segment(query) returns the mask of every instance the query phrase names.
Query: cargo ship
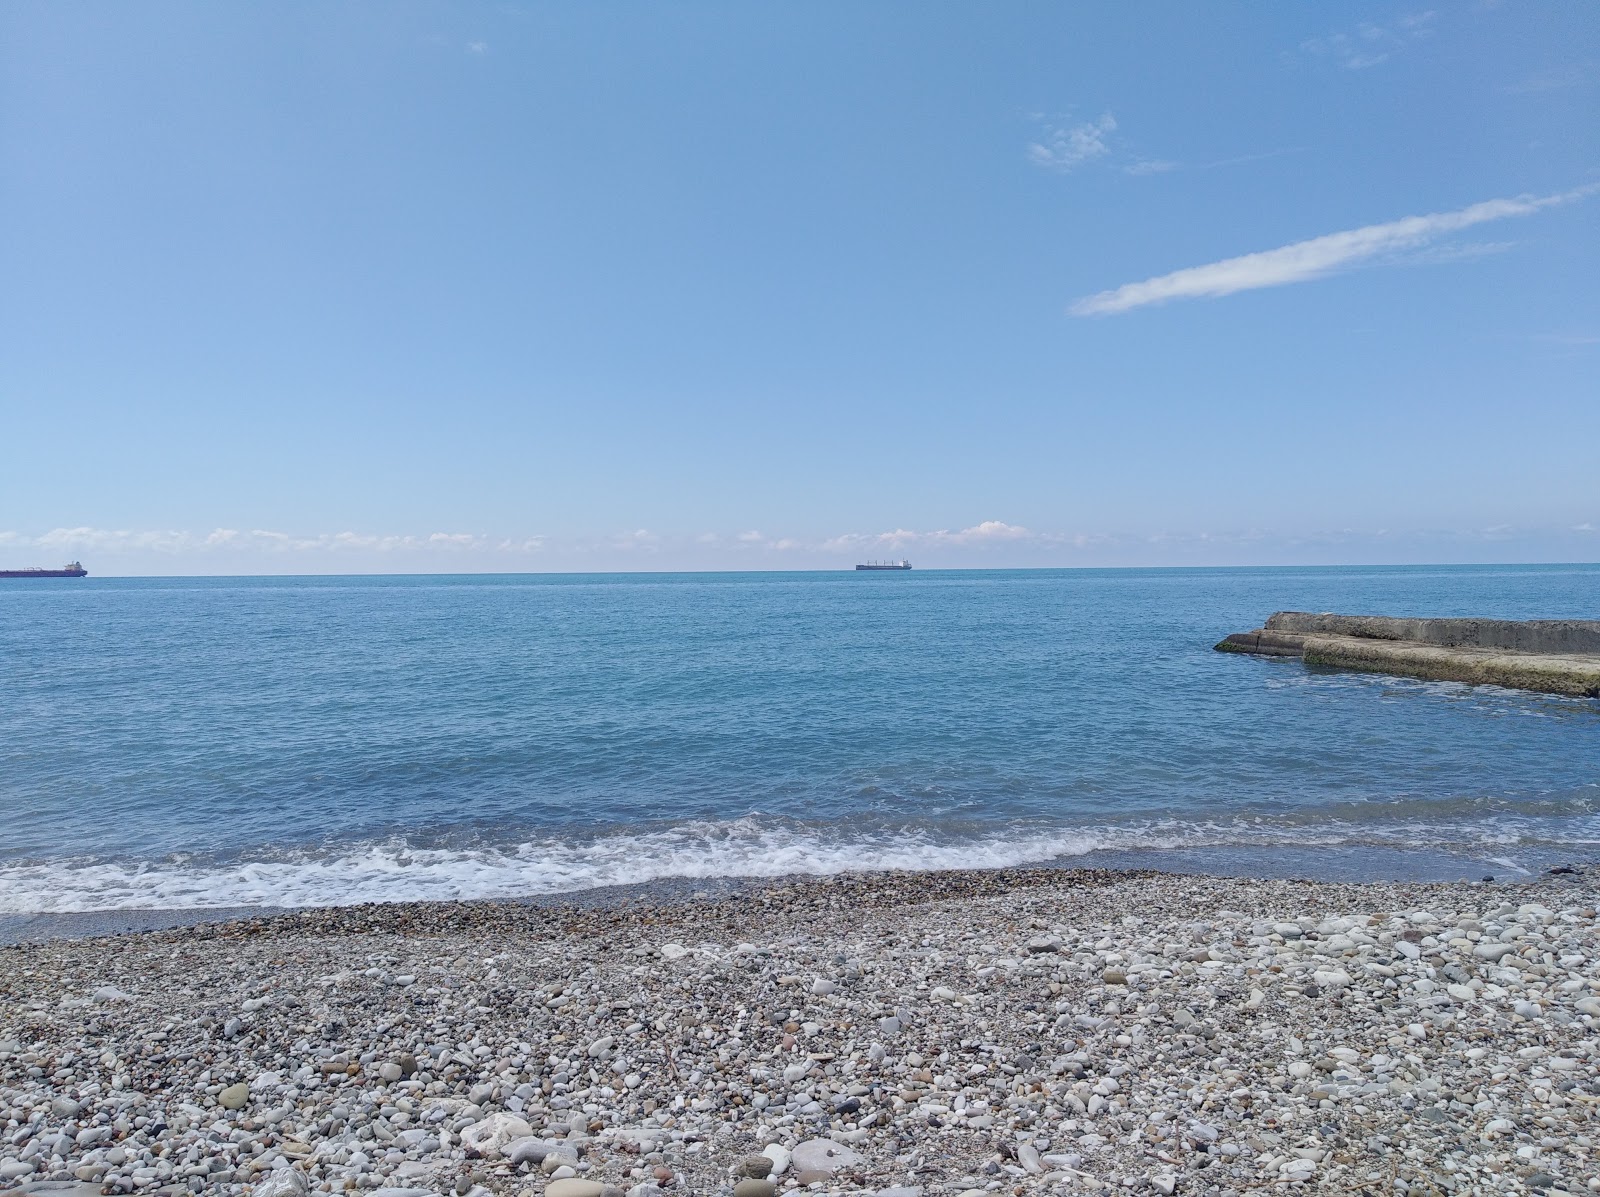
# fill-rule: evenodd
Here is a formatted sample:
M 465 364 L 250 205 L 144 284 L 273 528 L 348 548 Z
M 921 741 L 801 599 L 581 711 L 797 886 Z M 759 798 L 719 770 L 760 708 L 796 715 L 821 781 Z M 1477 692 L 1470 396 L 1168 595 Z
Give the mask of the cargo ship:
M 60 569 L 29 568 L 18 570 L 0 570 L 0 578 L 79 578 L 87 576 L 87 572 L 79 562 L 75 561 Z
M 906 558 L 899 561 L 885 562 L 873 562 L 858 564 L 854 567 L 858 571 L 908 571 L 912 569 L 911 563 Z

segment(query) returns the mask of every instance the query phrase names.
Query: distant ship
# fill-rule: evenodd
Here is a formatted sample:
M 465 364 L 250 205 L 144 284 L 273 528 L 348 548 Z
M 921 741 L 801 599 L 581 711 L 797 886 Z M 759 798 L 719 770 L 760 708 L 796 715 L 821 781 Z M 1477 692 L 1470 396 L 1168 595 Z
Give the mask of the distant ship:
M 872 562 L 855 565 L 856 571 L 908 571 L 912 569 L 912 565 L 906 558 L 899 561 L 883 562 Z
M 62 569 L 52 569 L 32 568 L 17 570 L 0 570 L 0 578 L 79 578 L 87 576 L 87 572 L 79 562 L 74 561 Z

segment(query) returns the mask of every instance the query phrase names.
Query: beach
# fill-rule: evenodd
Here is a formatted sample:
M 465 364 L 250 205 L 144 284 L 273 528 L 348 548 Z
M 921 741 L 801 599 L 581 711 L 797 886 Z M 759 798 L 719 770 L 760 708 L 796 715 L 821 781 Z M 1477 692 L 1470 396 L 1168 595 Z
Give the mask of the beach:
M 366 905 L 0 949 L 0 1186 L 69 1193 L 210 1191 L 284 1197 L 306 1192 L 599 1195 L 830 1193 L 1182 1192 L 1498 1193 L 1600 1191 L 1594 1060 L 1600 1017 L 1596 870 L 1581 867 L 1518 882 L 1352 884 L 1046 869 L 856 875 L 563 905 L 480 902 Z

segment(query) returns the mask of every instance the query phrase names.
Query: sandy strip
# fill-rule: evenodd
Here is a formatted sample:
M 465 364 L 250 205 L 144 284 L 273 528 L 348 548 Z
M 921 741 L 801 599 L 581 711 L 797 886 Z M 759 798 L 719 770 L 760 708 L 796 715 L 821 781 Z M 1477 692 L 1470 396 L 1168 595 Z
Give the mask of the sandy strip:
M 368 906 L 0 950 L 0 1186 L 107 1192 L 250 1191 L 258 1197 L 355 1190 L 583 1197 L 729 1193 L 754 1197 L 801 1185 L 827 1193 L 1252 1192 L 1598 1192 L 1600 958 L 1595 870 L 1513 884 L 1342 884 L 1047 870 L 854 876 L 745 889 L 703 900 L 590 907 L 480 903 Z

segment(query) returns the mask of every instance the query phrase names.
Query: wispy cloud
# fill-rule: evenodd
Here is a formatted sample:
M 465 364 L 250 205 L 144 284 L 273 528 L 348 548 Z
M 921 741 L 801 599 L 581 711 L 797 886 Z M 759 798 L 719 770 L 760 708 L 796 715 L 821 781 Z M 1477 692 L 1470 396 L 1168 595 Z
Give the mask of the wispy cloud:
M 1362 70 L 1381 64 L 1409 45 L 1432 35 L 1436 15 L 1432 10 L 1401 17 L 1389 26 L 1364 21 L 1349 32 L 1337 32 L 1306 40 L 1299 45 L 1302 52 L 1312 57 L 1329 60 L 1347 70 Z
M 486 54 L 489 48 L 487 42 L 479 40 L 467 43 L 466 49 L 470 53 L 476 55 L 481 55 Z
M 1202 163 L 1196 169 L 1208 170 L 1243 165 L 1289 155 L 1299 154 L 1305 152 L 1305 147 L 1283 147 L 1278 149 L 1232 156 Z
M 873 534 L 848 533 L 825 540 L 820 547 L 824 552 L 845 552 L 874 549 L 900 549 L 918 545 L 925 546 L 953 545 L 968 546 L 1039 539 L 1039 535 L 1022 526 L 995 520 L 988 520 L 961 530 L 939 530 L 924 532 L 902 529 Z
M 1166 173 L 1174 171 L 1180 168 L 1180 164 L 1174 161 L 1166 160 L 1153 160 L 1141 159 L 1123 167 L 1124 172 L 1131 175 L 1139 176 Z
M 355 550 L 373 552 L 460 550 L 487 547 L 489 539 L 475 534 L 437 532 L 424 535 L 363 534 L 351 531 L 303 535 L 265 529 L 246 530 L 217 528 L 207 534 L 178 530 L 127 530 L 83 526 L 56 528 L 33 536 L 13 531 L 0 532 L 0 546 L 52 553 L 80 553 L 85 552 L 183 554 L 227 549 L 278 552 Z
M 659 550 L 662 539 L 660 535 L 645 528 L 640 528 L 619 534 L 610 541 L 611 548 L 627 551 L 654 552 Z
M 1531 339 L 1542 342 L 1568 347 L 1585 347 L 1600 344 L 1600 335 L 1569 333 L 1541 333 L 1532 335 Z
M 1364 262 L 1417 249 L 1452 233 L 1491 221 L 1532 214 L 1542 209 L 1579 200 L 1600 189 L 1600 185 L 1593 185 L 1544 197 L 1527 196 L 1489 200 L 1455 211 L 1416 216 L 1326 235 L 1268 250 L 1192 267 L 1129 284 L 1077 300 L 1068 311 L 1077 316 L 1113 314 L 1174 300 L 1225 296 L 1248 290 L 1285 285 L 1324 277 Z
M 1269 561 L 1311 550 L 1346 561 L 1372 552 L 1389 559 L 1448 558 L 1456 546 L 1472 554 L 1482 545 L 1501 553 L 1511 543 L 1588 546 L 1600 531 L 1592 520 L 1574 523 L 1570 515 L 1556 525 L 1526 526 L 1490 521 L 1471 528 L 1178 529 L 1133 531 L 1043 531 L 994 518 L 954 529 L 917 530 L 900 527 L 873 533 L 850 532 L 832 536 L 774 536 L 759 531 L 668 535 L 638 528 L 628 533 L 495 538 L 471 533 L 385 535 L 350 532 L 302 535 L 269 530 L 215 529 L 209 533 L 62 528 L 36 534 L 0 530 L 0 548 L 7 564 L 50 566 L 79 556 L 97 577 L 129 568 L 136 572 L 365 572 L 624 568 L 748 568 L 759 558 L 770 568 L 840 568 L 871 557 L 912 556 L 920 566 L 1190 562 Z
M 1232 156 L 1225 158 L 1193 163 L 1188 163 L 1167 159 L 1149 159 L 1139 158 L 1125 164 L 1121 168 L 1126 175 L 1145 176 L 1164 174 L 1182 170 L 1208 170 L 1243 165 L 1303 152 L 1303 147 L 1289 147 L 1266 151 Z
M 1039 140 L 1028 144 L 1027 151 L 1028 159 L 1041 168 L 1062 172 L 1066 172 L 1111 153 L 1107 137 L 1118 128 L 1112 113 L 1106 112 L 1097 119 L 1070 124 L 1056 123 L 1046 124 Z
M 1540 71 L 1517 82 L 1503 86 L 1499 89 L 1506 94 L 1537 94 L 1583 87 L 1593 83 L 1600 74 L 1592 61 L 1581 64 L 1553 67 Z
M 1426 246 L 1407 255 L 1406 262 L 1413 264 L 1446 264 L 1473 260 L 1506 252 L 1516 247 L 1520 242 L 1507 240 L 1503 241 L 1480 241 Z

